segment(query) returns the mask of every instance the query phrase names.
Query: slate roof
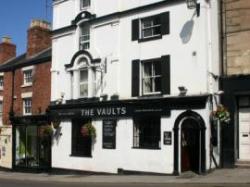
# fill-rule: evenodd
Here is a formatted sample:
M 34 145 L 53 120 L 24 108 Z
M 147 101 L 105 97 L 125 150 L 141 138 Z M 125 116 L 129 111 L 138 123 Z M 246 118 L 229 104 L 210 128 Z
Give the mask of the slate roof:
M 51 47 L 46 49 L 28 58 L 26 57 L 26 53 L 22 54 L 19 56 L 11 59 L 0 65 L 0 72 L 2 72 L 11 71 L 22 67 L 29 66 L 41 63 L 45 63 L 46 62 L 51 61 L 52 51 Z

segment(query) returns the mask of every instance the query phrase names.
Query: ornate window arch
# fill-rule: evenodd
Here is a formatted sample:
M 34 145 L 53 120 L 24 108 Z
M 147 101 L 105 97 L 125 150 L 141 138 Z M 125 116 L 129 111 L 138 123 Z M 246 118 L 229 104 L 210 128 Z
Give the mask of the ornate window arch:
M 95 67 L 91 62 L 92 59 L 87 55 L 83 54 L 75 58 L 73 63 L 72 64 L 71 68 L 67 69 L 67 70 L 71 72 L 72 88 L 72 95 L 73 99 L 86 98 L 88 98 L 96 96 L 96 76 Z

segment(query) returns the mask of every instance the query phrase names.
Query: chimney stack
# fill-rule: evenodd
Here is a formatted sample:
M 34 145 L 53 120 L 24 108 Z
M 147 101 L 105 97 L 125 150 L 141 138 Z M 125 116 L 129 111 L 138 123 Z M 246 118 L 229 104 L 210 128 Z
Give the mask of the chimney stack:
M 33 56 L 34 55 L 38 53 L 47 48 L 51 47 L 51 27 L 49 23 L 45 21 L 41 20 L 32 20 L 32 21 L 28 30 L 27 49 L 27 57 Z
M 0 64 L 1 64 L 10 59 L 16 57 L 16 45 L 12 44 L 11 39 L 11 38 L 7 36 L 3 36 L 5 37 L 2 37 L 2 40 L 0 44 Z

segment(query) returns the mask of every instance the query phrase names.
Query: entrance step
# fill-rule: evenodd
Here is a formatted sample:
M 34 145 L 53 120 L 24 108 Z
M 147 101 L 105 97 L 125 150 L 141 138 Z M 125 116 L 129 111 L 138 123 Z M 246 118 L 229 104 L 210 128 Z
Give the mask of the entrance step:
M 250 168 L 250 160 L 248 161 L 237 161 L 235 164 L 236 167 L 241 168 Z
M 176 178 L 183 179 L 188 179 L 196 177 L 198 174 L 197 174 L 192 171 L 188 171 L 181 173 L 181 175 Z

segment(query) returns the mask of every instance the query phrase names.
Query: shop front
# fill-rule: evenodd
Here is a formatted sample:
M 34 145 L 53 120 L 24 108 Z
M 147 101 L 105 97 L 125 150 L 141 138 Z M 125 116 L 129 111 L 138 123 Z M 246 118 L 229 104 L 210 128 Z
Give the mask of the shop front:
M 48 125 L 48 116 L 25 116 L 23 117 L 15 117 L 12 119 L 13 123 L 13 169 L 20 171 L 45 171 L 50 169 L 51 165 L 51 137 L 53 130 L 50 125 Z
M 126 100 L 102 101 L 89 102 L 78 100 L 74 100 L 68 101 L 64 104 L 57 104 L 49 106 L 52 121 L 60 121 L 60 127 L 57 132 L 58 136 L 53 140 L 52 151 L 52 168 L 59 169 L 112 173 L 127 172 L 139 172 L 154 173 L 173 174 L 177 175 L 183 172 L 190 170 L 199 174 L 204 173 L 209 170 L 210 162 L 209 148 L 210 142 L 206 141 L 209 135 L 209 110 L 208 105 L 209 99 L 208 95 L 193 97 L 180 97 Z

